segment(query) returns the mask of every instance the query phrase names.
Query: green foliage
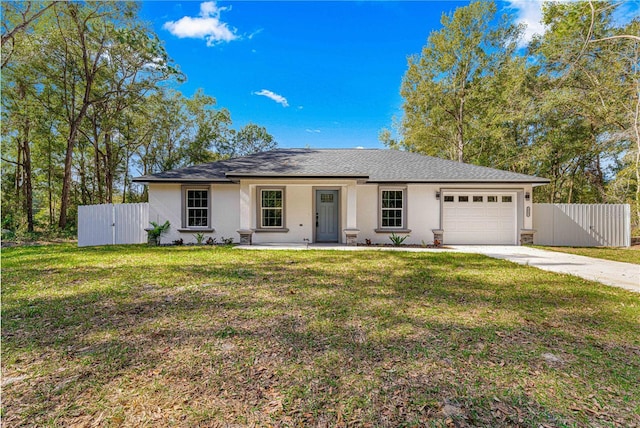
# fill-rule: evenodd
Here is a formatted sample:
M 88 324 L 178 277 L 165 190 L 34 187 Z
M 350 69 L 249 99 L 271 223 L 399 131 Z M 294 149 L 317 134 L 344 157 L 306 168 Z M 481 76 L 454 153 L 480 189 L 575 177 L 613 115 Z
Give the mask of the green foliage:
M 147 231 L 150 240 L 156 242 L 154 243 L 160 244 L 161 237 L 168 232 L 171 223 L 167 220 L 163 225 L 153 221 L 150 222 L 152 228 Z
M 223 245 L 228 246 L 232 245 L 234 241 L 234 238 L 232 237 L 227 238 L 223 237 L 221 237 L 221 241 Z
M 205 238 L 206 237 L 204 233 L 195 233 L 197 234 L 193 234 L 194 238 L 196 239 L 196 243 L 199 245 L 203 243 Z
M 640 45 L 636 36 L 640 33 L 640 20 L 634 19 L 623 25 L 613 19 L 621 3 L 597 2 L 547 2 L 543 4 L 544 33 L 535 37 L 524 52 L 516 50 L 521 30 L 506 18 L 500 19 L 492 2 L 474 2 L 442 17 L 442 29 L 431 33 L 420 55 L 410 56 L 401 89 L 404 115 L 394 126 L 396 133 L 384 128 L 378 137 L 387 147 L 408 150 L 455 160 L 550 178 L 550 185 L 537 187 L 533 199 L 538 202 L 600 203 L 613 202 L 630 203 L 633 207 L 632 224 L 640 224 L 640 119 L 637 113 L 640 102 Z
M 162 42 L 149 25 L 138 18 L 139 6 L 136 2 L 2 2 L 2 208 L 2 223 L 14 230 L 24 226 L 30 231 L 44 231 L 56 225 L 74 227 L 76 205 L 145 201 L 146 193 L 142 186 L 132 184 L 132 177 L 228 157 L 233 152 L 245 153 L 275 146 L 275 142 L 265 129 L 254 125 L 236 134 L 228 110 L 216 107 L 216 99 L 199 89 L 189 98 L 175 89 L 186 78 L 168 55 Z
M 430 34 L 420 56 L 415 55 L 409 58 L 409 67 L 403 79 L 401 93 L 405 100 L 403 105 L 404 115 L 401 125 L 403 140 L 399 143 L 387 141 L 390 146 L 398 146 L 436 156 L 462 161 L 475 159 L 484 152 L 482 115 L 493 102 L 482 83 L 500 74 L 503 66 L 515 49 L 520 30 L 508 22 L 496 18 L 496 7 L 493 2 L 477 1 L 465 7 L 459 7 L 451 15 L 443 14 L 441 21 L 443 28 Z M 383 138 L 388 140 L 388 134 L 382 134 Z
M 271 135 L 267 132 L 266 128 L 257 125 L 252 123 L 249 123 L 238 131 L 232 131 L 230 141 L 230 145 L 227 154 L 230 157 L 234 157 L 243 156 L 258 152 L 271 150 L 276 148 L 277 144 Z
M 410 235 L 401 236 L 394 233 L 392 233 L 389 237 L 389 238 L 394 246 L 401 246 L 404 242 L 409 236 Z

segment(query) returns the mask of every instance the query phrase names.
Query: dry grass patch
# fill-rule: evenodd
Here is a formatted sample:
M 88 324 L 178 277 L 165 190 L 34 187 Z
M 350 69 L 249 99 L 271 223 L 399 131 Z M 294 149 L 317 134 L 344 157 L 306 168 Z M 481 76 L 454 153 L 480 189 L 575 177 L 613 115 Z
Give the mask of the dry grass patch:
M 67 245 L 4 249 L 2 256 L 2 325 L 3 421 L 6 426 L 50 425 L 151 426 L 448 426 L 640 426 L 640 300 L 636 294 L 563 275 L 558 275 L 478 255 L 434 253 L 298 251 L 247 252 L 235 249 L 183 247 L 168 248 L 114 247 L 79 249 Z

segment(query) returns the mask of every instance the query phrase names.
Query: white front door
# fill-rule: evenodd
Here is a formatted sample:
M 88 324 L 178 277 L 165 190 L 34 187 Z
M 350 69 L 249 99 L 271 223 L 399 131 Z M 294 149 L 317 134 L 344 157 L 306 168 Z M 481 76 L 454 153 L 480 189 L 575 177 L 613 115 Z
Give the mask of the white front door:
M 338 242 L 339 234 L 338 201 L 338 190 L 316 190 L 316 199 L 315 203 L 316 209 L 315 217 L 316 225 L 316 242 Z
M 516 215 L 517 211 L 516 207 L 517 197 L 516 192 L 494 191 L 472 192 L 443 192 L 442 198 L 443 210 L 443 227 L 444 233 L 443 240 L 445 244 L 508 245 L 517 245 Z

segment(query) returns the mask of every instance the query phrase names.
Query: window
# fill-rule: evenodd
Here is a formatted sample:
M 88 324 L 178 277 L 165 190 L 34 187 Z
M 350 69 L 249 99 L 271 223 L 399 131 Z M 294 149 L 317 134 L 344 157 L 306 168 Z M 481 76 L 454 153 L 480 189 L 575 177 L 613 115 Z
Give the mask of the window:
M 283 189 L 259 189 L 259 208 L 260 221 L 259 223 L 261 228 L 284 228 L 284 193 Z
M 458 198 L 458 202 L 467 202 L 469 201 L 469 197 L 467 196 L 459 196 Z
M 450 195 L 446 195 L 448 196 L 444 196 L 444 202 L 454 202 L 454 196 Z
M 393 228 L 402 229 L 404 226 L 404 189 L 383 190 L 380 195 L 381 199 L 381 228 Z
M 483 202 L 483 196 L 473 196 L 473 202 Z
M 183 227 L 192 228 L 210 228 L 210 191 L 208 187 L 197 187 L 195 188 L 184 188 L 184 208 Z
M 335 196 L 331 193 L 321 193 L 320 195 L 321 203 L 333 203 L 334 197 Z
M 487 196 L 487 202 L 493 203 L 497 202 L 497 196 Z
M 502 196 L 502 202 L 504 203 L 508 203 L 512 202 L 512 196 Z

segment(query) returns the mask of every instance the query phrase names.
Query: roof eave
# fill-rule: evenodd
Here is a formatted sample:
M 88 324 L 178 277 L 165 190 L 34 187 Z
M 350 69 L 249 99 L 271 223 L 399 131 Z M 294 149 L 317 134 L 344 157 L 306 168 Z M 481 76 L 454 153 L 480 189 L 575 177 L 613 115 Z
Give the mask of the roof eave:
M 249 178 L 262 179 L 266 178 L 273 179 L 368 179 L 369 175 L 357 174 L 280 174 L 270 173 L 266 174 L 244 173 L 225 173 L 226 177 L 230 179 L 251 179 Z
M 183 183 L 187 184 L 192 183 L 230 183 L 233 181 L 228 179 L 214 178 L 169 178 L 147 177 L 136 177 L 131 181 L 139 184 L 160 183 Z
M 403 182 L 401 183 L 444 184 L 531 184 L 535 186 L 549 184 L 550 180 L 545 179 L 533 180 L 482 180 L 462 179 L 454 180 L 450 179 L 446 180 L 436 179 L 409 179 L 405 180 L 393 179 L 375 179 L 366 181 L 373 184 L 378 183 L 396 183 Z

